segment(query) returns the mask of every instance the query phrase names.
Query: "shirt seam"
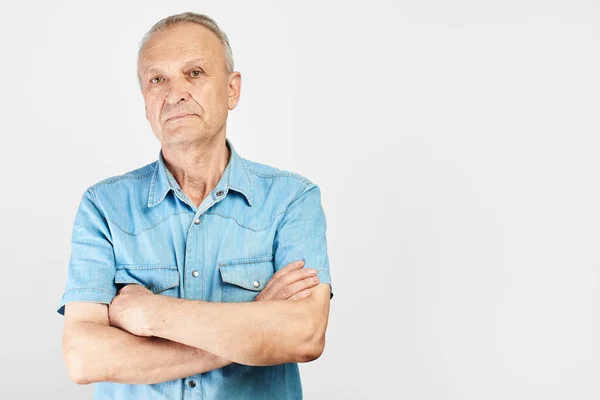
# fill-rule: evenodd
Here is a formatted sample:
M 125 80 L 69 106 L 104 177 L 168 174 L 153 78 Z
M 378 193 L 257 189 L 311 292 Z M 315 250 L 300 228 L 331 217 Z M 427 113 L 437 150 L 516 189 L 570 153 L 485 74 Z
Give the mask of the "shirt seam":
M 99 211 L 100 212 L 102 217 L 108 222 L 109 220 L 104 211 L 100 205 L 97 196 L 96 191 L 93 186 L 91 187 L 90 188 L 90 192 L 94 198 L 91 200 L 94 205 Z M 113 243 L 112 236 L 112 231 L 111 233 L 110 228 L 107 223 L 107 230 L 110 237 L 109 239 L 112 246 Z
M 302 176 L 302 175 L 292 172 L 288 172 L 284 171 L 276 172 L 269 173 L 261 172 L 250 167 L 248 167 L 248 171 L 262 178 L 271 178 L 286 177 L 290 177 L 295 178 L 302 181 L 311 181 L 307 178 Z
M 181 215 L 190 214 L 189 211 L 183 210 L 184 211 L 176 212 L 170 214 L 162 220 L 159 221 L 153 225 L 136 233 L 134 232 L 130 232 L 119 226 L 116 222 L 112 220 L 107 217 L 104 218 L 111 223 L 121 231 L 126 234 L 133 237 L 137 237 L 143 233 L 144 232 L 151 230 L 155 228 L 159 225 L 167 221 L 172 217 L 176 215 Z
M 229 219 L 234 221 L 237 225 L 245 229 L 247 229 L 254 232 L 260 232 L 265 230 L 272 226 L 278 218 L 280 216 L 285 213 L 285 211 L 279 212 L 281 213 L 276 214 L 272 221 L 267 225 L 265 227 L 257 228 L 253 228 L 242 224 L 236 219 L 232 217 L 228 216 L 212 211 L 213 212 L 206 212 L 205 215 L 213 215 L 221 217 L 225 219 Z
M 83 290 L 90 291 L 98 291 L 110 293 L 114 294 L 117 292 L 106 289 L 100 288 L 79 287 L 78 287 L 77 288 L 73 288 L 66 291 L 64 293 L 65 297 L 70 292 L 79 290 L 79 291 Z
M 125 174 L 121 176 L 111 177 L 96 183 L 92 186 L 94 187 L 107 184 L 111 184 L 121 180 L 130 179 L 137 180 L 144 179 L 152 175 L 152 172 L 147 172 L 141 175 L 136 175 L 130 174 L 132 175 Z

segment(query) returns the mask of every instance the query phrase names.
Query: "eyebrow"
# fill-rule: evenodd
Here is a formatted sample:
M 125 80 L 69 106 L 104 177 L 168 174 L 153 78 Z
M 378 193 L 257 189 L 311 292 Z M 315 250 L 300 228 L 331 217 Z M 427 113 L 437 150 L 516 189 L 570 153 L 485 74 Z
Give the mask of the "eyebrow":
M 185 62 L 184 67 L 188 67 L 190 65 L 200 65 L 204 68 L 206 61 L 204 58 L 195 58 Z M 141 76 L 146 76 L 152 73 L 159 72 L 161 72 L 160 69 L 153 66 L 148 66 L 144 71 Z

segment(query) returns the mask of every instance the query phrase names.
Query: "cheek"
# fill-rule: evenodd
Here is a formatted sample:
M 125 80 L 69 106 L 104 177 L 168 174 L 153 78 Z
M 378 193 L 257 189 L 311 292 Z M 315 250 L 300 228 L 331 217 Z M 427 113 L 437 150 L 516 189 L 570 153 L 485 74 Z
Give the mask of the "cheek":
M 153 124 L 158 122 L 159 120 L 161 103 L 157 101 L 152 99 L 147 99 L 145 102 L 145 108 L 146 118 L 147 118 L 149 122 Z
M 223 110 L 223 107 L 228 108 L 228 94 L 214 85 L 210 84 L 205 84 L 201 85 L 199 84 L 194 87 L 193 92 L 190 93 L 195 102 L 200 106 L 203 111 L 203 114 L 207 116 L 213 116 L 222 114 Z
M 224 114 L 225 114 L 228 107 L 228 103 L 226 93 L 225 95 L 221 92 L 217 92 L 215 91 L 208 95 L 205 94 L 201 99 L 200 104 L 205 106 L 209 114 L 213 116 L 213 118 L 220 118 Z

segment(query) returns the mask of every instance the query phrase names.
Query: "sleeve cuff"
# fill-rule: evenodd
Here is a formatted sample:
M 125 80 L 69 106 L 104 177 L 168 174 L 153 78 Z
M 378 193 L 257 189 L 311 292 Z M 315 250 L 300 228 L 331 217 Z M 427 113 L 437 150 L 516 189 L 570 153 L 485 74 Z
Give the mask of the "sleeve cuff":
M 331 283 L 331 279 L 330 272 L 327 270 L 317 270 L 317 276 L 319 279 L 319 283 L 325 283 L 330 285 L 330 299 L 334 298 L 333 297 L 333 291 Z
M 56 311 L 60 314 L 64 316 L 65 304 L 71 302 L 89 302 L 110 304 L 116 293 L 107 289 L 91 288 L 79 288 L 75 289 L 72 289 L 64 293 L 59 306 Z

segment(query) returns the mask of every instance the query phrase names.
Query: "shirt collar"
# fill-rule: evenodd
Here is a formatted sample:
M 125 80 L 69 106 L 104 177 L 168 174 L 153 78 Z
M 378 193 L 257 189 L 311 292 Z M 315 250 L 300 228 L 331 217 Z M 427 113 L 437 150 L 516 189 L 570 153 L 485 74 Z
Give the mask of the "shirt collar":
M 245 197 L 249 205 L 252 206 L 253 198 L 252 181 L 243 158 L 238 155 L 229 139 L 226 138 L 226 144 L 230 150 L 230 156 L 228 164 L 222 175 L 220 180 L 215 188 L 210 194 L 215 200 L 218 199 L 216 193 L 223 192 L 222 196 L 227 194 L 230 189 L 240 193 Z M 171 173 L 165 165 L 161 149 L 159 153 L 158 161 L 155 164 L 148 195 L 148 207 L 152 207 L 162 202 L 170 190 L 181 190 L 179 185 Z

